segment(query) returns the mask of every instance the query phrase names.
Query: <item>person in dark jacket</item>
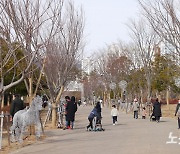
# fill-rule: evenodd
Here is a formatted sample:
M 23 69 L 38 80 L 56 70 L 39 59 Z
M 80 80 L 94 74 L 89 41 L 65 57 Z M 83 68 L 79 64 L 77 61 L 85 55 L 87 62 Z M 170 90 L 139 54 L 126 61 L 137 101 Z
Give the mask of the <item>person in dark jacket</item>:
M 158 98 L 157 97 L 156 101 L 153 106 L 153 115 L 155 116 L 156 122 L 159 122 L 161 115 L 161 105 L 159 101 L 158 102 Z
M 180 100 L 179 98 L 178 103 L 176 107 L 175 116 L 178 114 L 178 129 L 180 129 Z
M 20 110 L 23 110 L 25 106 L 23 101 L 21 99 L 19 94 L 17 94 L 16 93 L 15 98 L 12 103 L 10 107 L 10 114 L 12 117 L 13 118 L 16 112 Z
M 92 130 L 93 128 L 93 121 L 94 117 L 97 117 L 97 121 L 99 119 L 101 119 L 101 109 L 100 102 L 96 102 L 98 103 L 96 105 L 90 113 L 88 117 L 89 123 L 88 127 L 87 125 L 87 131 L 90 126 Z
M 66 123 L 67 121 L 66 126 L 68 129 L 73 129 L 73 126 L 75 118 L 75 113 L 77 110 L 77 105 L 75 101 L 75 97 L 73 96 L 72 95 L 71 99 L 68 99 L 66 107 Z

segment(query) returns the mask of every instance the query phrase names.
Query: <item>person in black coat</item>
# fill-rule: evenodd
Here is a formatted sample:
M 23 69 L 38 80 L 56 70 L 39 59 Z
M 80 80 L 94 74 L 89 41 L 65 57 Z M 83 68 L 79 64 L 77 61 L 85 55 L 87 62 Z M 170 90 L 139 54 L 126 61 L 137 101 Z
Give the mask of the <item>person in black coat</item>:
M 180 129 L 180 100 L 179 98 L 178 103 L 176 107 L 175 116 L 178 114 L 178 129 Z
M 17 94 L 16 93 L 15 98 L 12 103 L 10 107 L 10 114 L 12 117 L 13 118 L 16 112 L 20 110 L 23 110 L 25 107 L 24 103 L 21 99 L 19 94 Z
M 74 122 L 75 118 L 75 113 L 77 110 L 77 105 L 75 101 L 75 97 L 73 95 L 70 100 L 67 101 L 66 110 L 66 122 L 67 122 L 66 126 L 69 130 L 70 128 L 73 129 Z
M 157 97 L 156 101 L 153 106 L 153 115 L 155 116 L 156 122 L 159 122 L 161 115 L 161 105 L 159 101 L 158 102 L 158 98 Z

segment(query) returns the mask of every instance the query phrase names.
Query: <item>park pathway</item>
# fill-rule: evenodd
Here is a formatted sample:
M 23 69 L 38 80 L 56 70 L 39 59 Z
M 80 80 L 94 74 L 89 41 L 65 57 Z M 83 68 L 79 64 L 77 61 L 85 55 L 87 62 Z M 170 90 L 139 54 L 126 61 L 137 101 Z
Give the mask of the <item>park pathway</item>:
M 87 106 L 83 107 L 81 106 L 78 110 L 76 116 L 75 130 L 62 130 L 58 129 L 54 130 L 48 130 L 45 132 L 47 137 L 45 140 L 36 142 L 35 144 L 21 148 L 16 151 L 12 152 L 12 154 L 97 154 L 153 154 L 180 154 L 180 130 L 177 129 L 177 125 L 176 120 L 168 118 L 162 118 L 160 123 L 150 122 L 149 119 L 142 120 L 140 116 L 139 119 L 133 119 L 131 114 L 127 114 L 121 111 L 119 117 L 118 125 L 113 126 L 110 115 L 110 109 L 106 108 L 103 108 L 102 113 L 103 118 L 102 123 L 105 130 L 104 132 L 87 132 L 85 128 L 88 123 L 87 117 L 93 106 Z M 173 140 L 168 137 L 171 132 L 173 137 L 175 137 Z

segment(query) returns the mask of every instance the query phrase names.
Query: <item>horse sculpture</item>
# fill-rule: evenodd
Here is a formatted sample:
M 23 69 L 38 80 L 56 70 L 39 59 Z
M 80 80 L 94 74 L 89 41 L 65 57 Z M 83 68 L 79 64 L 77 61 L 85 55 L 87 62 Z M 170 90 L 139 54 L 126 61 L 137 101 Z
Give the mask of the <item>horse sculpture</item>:
M 15 113 L 13 120 L 13 126 L 12 124 L 10 131 L 11 129 L 11 140 L 12 142 L 16 141 L 23 142 L 23 137 L 26 127 L 34 124 L 37 128 L 36 137 L 40 137 L 41 128 L 41 124 L 40 120 L 39 111 L 42 110 L 42 106 L 43 102 L 41 97 L 39 96 L 38 96 L 33 99 L 31 104 L 30 105 L 29 109 L 27 109 L 21 110 Z M 15 138 L 16 136 L 16 140 Z

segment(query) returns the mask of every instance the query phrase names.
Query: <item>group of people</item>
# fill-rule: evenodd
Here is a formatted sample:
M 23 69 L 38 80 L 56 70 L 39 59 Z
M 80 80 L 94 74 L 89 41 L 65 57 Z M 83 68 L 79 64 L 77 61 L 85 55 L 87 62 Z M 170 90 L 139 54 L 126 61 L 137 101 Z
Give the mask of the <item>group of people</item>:
M 75 114 L 77 110 L 77 105 L 75 97 L 73 96 L 70 98 L 69 96 L 65 96 L 66 103 L 65 106 L 65 111 L 66 129 L 72 129 L 74 128 Z M 86 129 L 93 128 L 93 121 L 94 117 L 96 117 L 98 122 L 101 122 L 101 118 L 102 118 L 101 114 L 102 102 L 98 101 L 93 109 L 88 116 L 89 124 Z M 15 98 L 11 104 L 10 109 L 10 114 L 12 117 L 12 119 L 14 115 L 17 111 L 22 110 L 25 108 L 25 105 L 19 94 L 17 94 L 16 93 Z M 154 104 L 153 102 L 153 109 L 150 119 L 154 118 L 155 121 L 158 122 L 160 121 L 160 117 L 162 116 L 161 111 L 161 105 L 157 98 Z M 118 109 L 119 108 L 115 106 L 117 105 L 112 105 L 111 115 L 112 117 L 112 121 L 113 125 L 116 125 L 117 123 L 117 119 L 119 114 Z M 134 113 L 134 118 L 137 119 L 138 119 L 138 115 L 139 109 L 140 107 L 137 99 L 135 98 L 133 102 L 132 106 Z M 178 118 L 178 129 L 180 129 L 180 101 L 179 99 L 175 112 L 175 117 L 177 114 Z M 142 119 L 146 119 L 147 112 L 145 107 L 143 107 L 142 110 Z
M 162 114 L 161 113 L 161 105 L 159 101 L 158 102 L 158 97 L 153 105 L 153 109 L 152 113 L 150 117 L 150 121 L 152 118 L 153 117 L 155 117 L 155 121 L 158 122 L 160 121 L 160 118 Z M 138 115 L 139 109 L 140 107 L 138 102 L 136 98 L 135 97 L 133 104 L 134 118 L 137 119 L 138 119 Z M 146 119 L 147 111 L 146 113 L 146 109 L 144 106 L 142 109 L 142 119 Z
M 161 103 L 158 101 L 158 97 L 155 102 L 153 104 L 153 109 L 152 113 L 150 117 L 150 120 L 153 120 L 157 122 L 157 124 L 160 120 L 161 115 L 162 117 L 161 107 Z M 133 106 L 134 114 L 134 118 L 136 119 L 138 118 L 139 104 L 137 101 L 137 99 L 134 99 Z M 176 105 L 175 116 L 177 115 L 178 117 L 178 129 L 180 129 L 180 98 L 178 101 L 177 107 Z M 147 108 L 143 107 L 142 112 L 142 119 L 145 119 L 147 114 L 146 109 Z
M 77 105 L 75 97 L 73 96 L 70 98 L 69 96 L 65 96 L 66 103 L 65 108 L 65 112 L 66 126 L 65 128 L 68 129 L 72 129 L 74 128 L 75 114 L 77 110 Z

